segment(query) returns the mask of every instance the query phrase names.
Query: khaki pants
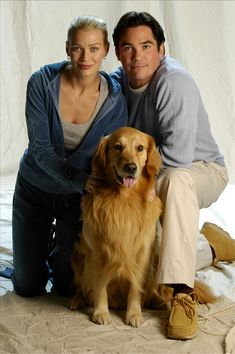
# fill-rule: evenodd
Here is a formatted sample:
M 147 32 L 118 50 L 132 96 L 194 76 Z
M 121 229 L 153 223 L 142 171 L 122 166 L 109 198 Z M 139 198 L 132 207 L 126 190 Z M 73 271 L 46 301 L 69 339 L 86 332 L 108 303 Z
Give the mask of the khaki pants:
M 186 284 L 190 287 L 193 287 L 195 276 L 199 235 L 199 212 L 201 208 L 206 208 L 216 201 L 228 183 L 228 176 L 226 168 L 215 163 L 205 163 L 201 160 L 192 164 L 191 168 L 165 168 L 159 177 L 157 189 L 158 195 L 162 199 L 164 208 L 161 220 L 161 237 L 159 257 L 158 280 L 158 284 L 174 284 L 181 283 Z

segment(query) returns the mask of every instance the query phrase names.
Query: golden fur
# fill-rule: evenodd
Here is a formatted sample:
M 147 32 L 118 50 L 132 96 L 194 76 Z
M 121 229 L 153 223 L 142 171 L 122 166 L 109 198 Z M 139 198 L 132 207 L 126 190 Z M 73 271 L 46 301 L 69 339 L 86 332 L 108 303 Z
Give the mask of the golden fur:
M 161 167 L 161 160 L 152 137 L 133 128 L 125 127 L 117 130 L 109 136 L 102 139 L 93 160 L 92 169 L 92 175 L 102 178 L 104 183 L 98 186 L 94 192 L 84 196 L 82 201 L 83 225 L 81 240 L 75 247 L 72 264 L 75 275 L 75 284 L 77 292 L 70 302 L 70 309 L 76 309 L 86 304 L 95 307 L 91 319 L 98 324 L 109 324 L 109 308 L 127 308 L 125 320 L 126 324 L 136 327 L 142 323 L 143 319 L 141 306 L 159 306 L 159 297 L 166 299 L 172 295 L 172 290 L 164 286 L 158 287 L 156 283 L 157 255 L 156 225 L 162 211 L 162 204 L 158 196 L 152 194 L 155 189 L 156 177 Z M 208 300 L 206 289 L 201 291 L 203 302 Z

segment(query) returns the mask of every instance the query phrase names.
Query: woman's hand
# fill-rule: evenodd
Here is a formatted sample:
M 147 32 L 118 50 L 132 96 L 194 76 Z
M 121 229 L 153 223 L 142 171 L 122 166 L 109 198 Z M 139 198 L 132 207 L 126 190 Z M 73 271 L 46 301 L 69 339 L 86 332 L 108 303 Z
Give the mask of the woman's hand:
M 94 193 L 97 187 L 102 186 L 104 184 L 104 180 L 102 179 L 103 178 L 97 177 L 90 175 L 86 183 L 84 188 L 86 192 L 90 193 Z

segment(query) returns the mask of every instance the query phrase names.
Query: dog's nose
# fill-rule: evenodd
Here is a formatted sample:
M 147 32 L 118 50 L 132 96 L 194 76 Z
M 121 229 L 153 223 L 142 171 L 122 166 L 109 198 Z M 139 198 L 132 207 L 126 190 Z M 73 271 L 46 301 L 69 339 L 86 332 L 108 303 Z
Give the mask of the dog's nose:
M 135 173 L 137 169 L 137 165 L 134 163 L 128 163 L 124 165 L 124 171 L 128 173 L 133 174 Z

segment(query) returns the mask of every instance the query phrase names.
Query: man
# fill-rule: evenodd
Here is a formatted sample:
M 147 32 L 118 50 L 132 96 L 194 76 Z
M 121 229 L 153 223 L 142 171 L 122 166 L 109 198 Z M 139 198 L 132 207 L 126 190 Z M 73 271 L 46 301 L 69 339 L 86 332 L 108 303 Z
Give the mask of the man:
M 123 15 L 114 30 L 113 37 L 117 57 L 123 66 L 111 74 L 122 84 L 127 101 L 129 113 L 129 125 L 139 129 L 154 137 L 163 161 L 164 167 L 158 180 L 157 191 L 164 204 L 164 211 L 161 222 L 162 228 L 159 265 L 158 283 L 171 285 L 174 289 L 174 293 L 167 331 L 168 337 L 178 339 L 190 339 L 196 336 L 198 326 L 196 309 L 197 301 L 193 290 L 197 257 L 197 249 L 199 218 L 199 210 L 209 206 L 216 201 L 228 183 L 228 177 L 223 157 L 211 134 L 207 114 L 204 107 L 197 87 L 194 81 L 187 71 L 174 59 L 165 55 L 164 43 L 165 39 L 163 30 L 155 18 L 145 12 L 136 12 L 132 11 Z M 218 259 L 218 253 L 225 260 L 235 257 L 235 243 L 226 233 L 210 224 L 206 224 L 202 231 L 207 237 Z M 226 253 L 227 248 L 233 251 L 230 255 Z M 221 237 L 224 243 L 221 247 Z M 211 249 L 208 244 L 208 249 L 211 254 Z

